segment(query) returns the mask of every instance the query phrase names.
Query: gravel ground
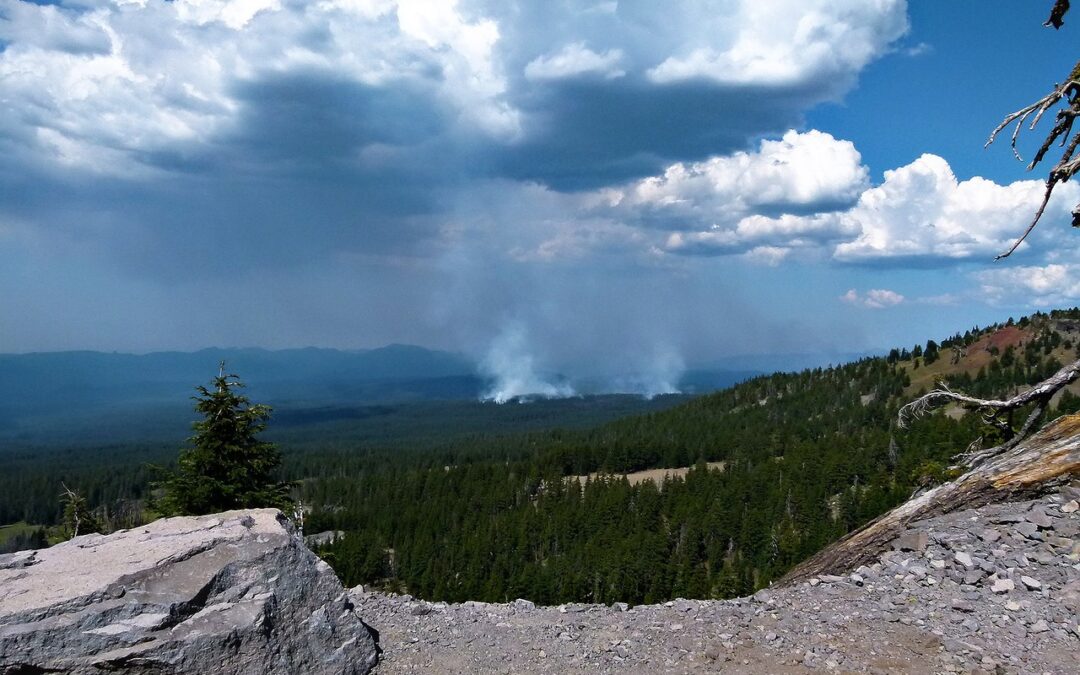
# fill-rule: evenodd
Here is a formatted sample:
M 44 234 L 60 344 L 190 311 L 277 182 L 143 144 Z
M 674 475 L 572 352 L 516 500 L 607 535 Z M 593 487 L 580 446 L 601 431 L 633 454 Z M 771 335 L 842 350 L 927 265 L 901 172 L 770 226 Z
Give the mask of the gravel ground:
M 753 673 L 848 672 L 1080 673 L 1080 489 L 1070 487 L 1040 500 L 988 506 L 915 523 L 872 565 L 837 576 L 823 576 L 795 586 L 761 591 L 752 597 L 726 601 L 677 600 L 660 605 L 636 606 L 567 605 L 541 608 L 523 599 L 507 604 L 468 603 L 447 605 L 355 589 L 351 592 L 360 614 L 378 632 L 383 655 L 376 673 L 692 673 L 737 672 Z

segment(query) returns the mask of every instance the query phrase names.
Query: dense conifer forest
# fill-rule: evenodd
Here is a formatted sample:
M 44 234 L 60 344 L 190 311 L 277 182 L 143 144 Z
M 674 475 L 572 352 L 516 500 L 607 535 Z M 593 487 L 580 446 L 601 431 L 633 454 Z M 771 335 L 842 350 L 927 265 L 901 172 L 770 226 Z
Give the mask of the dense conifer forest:
M 297 481 L 297 494 L 306 508 L 305 531 L 342 530 L 346 535 L 320 551 L 348 585 L 371 584 L 437 600 L 506 600 L 524 596 L 538 602 L 654 602 L 676 597 L 730 597 L 763 587 L 822 546 L 949 475 L 949 459 L 981 434 L 993 441 L 976 416 L 948 408 L 899 431 L 895 419 L 899 407 L 940 379 L 980 397 L 1003 394 L 1042 379 L 1078 355 L 1080 309 L 1041 314 L 835 367 L 758 377 L 731 388 L 661 409 L 583 428 L 501 427 L 495 433 L 479 431 L 352 443 L 337 434 L 333 442 L 282 443 L 286 479 Z M 61 480 L 78 487 L 107 527 L 128 527 L 151 515 L 141 507 L 154 473 L 149 463 L 165 464 L 175 457 L 176 447 L 124 445 L 111 448 L 7 451 L 0 481 L 0 522 L 54 526 L 59 518 L 57 495 Z M 660 480 L 629 480 L 625 473 L 661 467 L 693 467 L 687 472 Z M 1080 398 L 1068 391 L 1055 402 L 1057 414 L 1080 410 Z

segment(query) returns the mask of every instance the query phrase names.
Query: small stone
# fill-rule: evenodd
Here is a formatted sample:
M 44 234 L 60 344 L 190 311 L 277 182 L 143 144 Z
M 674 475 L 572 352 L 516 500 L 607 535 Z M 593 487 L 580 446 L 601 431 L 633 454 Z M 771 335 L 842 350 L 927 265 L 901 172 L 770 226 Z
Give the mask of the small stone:
M 955 599 L 951 601 L 951 606 L 953 610 L 970 613 L 974 611 L 974 606 L 970 603 L 966 601 L 958 599 Z
M 1063 513 L 1070 514 L 1080 510 L 1080 503 L 1076 500 L 1071 500 L 1061 506 L 1060 509 Z
M 809 578 L 808 582 L 811 587 L 815 587 L 819 585 L 821 582 L 821 580 L 815 577 L 810 579 Z
M 971 555 L 965 552 L 956 552 L 954 555 L 954 560 L 966 568 L 970 569 L 974 567 L 974 562 L 972 559 Z
M 1049 529 L 1053 528 L 1053 520 L 1040 508 L 1034 508 L 1026 514 L 1026 520 L 1031 523 L 1034 524 L 1041 529 Z
M 993 543 L 999 540 L 1001 536 L 1000 532 L 997 529 L 989 528 L 984 530 L 979 534 L 979 538 L 986 543 Z
M 1018 524 L 1013 528 L 1016 532 L 1027 538 L 1034 539 L 1042 539 L 1038 534 L 1038 527 L 1036 524 L 1028 522 L 1023 522 Z
M 533 610 L 536 606 L 534 602 L 524 599 L 519 598 L 515 600 L 513 604 L 515 609 L 522 610 Z
M 1005 608 L 1010 611 L 1017 611 L 1021 609 L 1021 605 L 1018 602 L 1010 600 L 1005 604 Z
M 1037 580 L 1029 576 L 1021 576 L 1021 582 L 1030 590 L 1038 590 L 1042 588 L 1042 584 Z
M 864 580 L 862 576 L 858 574 L 851 574 L 849 578 L 856 586 L 861 586 L 864 584 Z
M 1023 515 L 1014 513 L 1007 513 L 1005 514 L 1000 514 L 990 518 L 991 522 L 999 524 L 1003 524 L 1020 523 L 1026 519 Z
M 625 612 L 629 610 L 629 605 L 624 602 L 615 602 L 612 606 L 613 609 L 618 612 Z
M 918 531 L 914 532 L 909 532 L 897 538 L 892 544 L 893 549 L 903 551 L 916 551 L 921 553 L 926 550 L 929 542 L 928 536 L 925 531 Z
M 991 592 L 1000 594 L 1005 593 L 1013 590 L 1015 588 L 1015 584 L 1011 579 L 997 578 L 991 583 Z
M 942 559 L 937 559 L 935 560 L 931 560 L 930 565 L 934 568 L 940 570 L 944 569 L 946 566 L 946 561 Z
M 1030 631 L 1034 633 L 1042 633 L 1051 629 L 1045 619 L 1040 619 L 1034 624 L 1030 627 Z
M 767 603 L 773 599 L 773 595 L 769 590 L 763 589 L 757 592 L 753 595 L 753 599 L 758 602 L 763 603 Z

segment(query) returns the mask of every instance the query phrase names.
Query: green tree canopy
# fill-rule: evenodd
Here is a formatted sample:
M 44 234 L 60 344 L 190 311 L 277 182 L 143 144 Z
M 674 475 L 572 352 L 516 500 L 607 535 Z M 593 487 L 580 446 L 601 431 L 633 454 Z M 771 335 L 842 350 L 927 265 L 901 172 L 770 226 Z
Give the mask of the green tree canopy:
M 197 515 L 242 508 L 276 507 L 285 509 L 291 502 L 289 494 L 292 485 L 276 480 L 280 464 L 280 454 L 273 444 L 259 440 L 256 436 L 265 429 L 271 410 L 269 406 L 252 403 L 237 391 L 244 386 L 235 374 L 225 374 L 223 364 L 211 387 L 198 386 L 195 408 L 204 418 L 193 423 L 194 434 L 189 440 L 191 446 L 181 451 L 177 470 L 158 486 L 164 491 L 154 506 L 166 515 Z

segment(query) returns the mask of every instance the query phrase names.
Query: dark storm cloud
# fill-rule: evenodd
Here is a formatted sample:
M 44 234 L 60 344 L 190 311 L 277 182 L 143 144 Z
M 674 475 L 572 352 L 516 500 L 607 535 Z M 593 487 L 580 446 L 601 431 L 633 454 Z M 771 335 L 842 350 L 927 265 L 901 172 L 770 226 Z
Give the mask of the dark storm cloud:
M 358 163 L 357 153 L 366 146 L 379 143 L 394 146 L 399 152 L 413 154 L 410 170 L 421 181 L 430 173 L 416 155 L 424 152 L 429 141 L 447 133 L 446 113 L 434 104 L 431 89 L 418 83 L 398 82 L 377 88 L 323 72 L 311 71 L 293 73 L 237 83 L 232 91 L 242 110 L 231 130 L 220 137 L 217 142 L 235 161 L 268 162 L 286 162 L 299 168 L 319 167 L 333 174 Z
M 621 78 L 616 81 L 567 81 L 545 86 L 542 92 L 525 97 L 524 108 L 531 131 L 526 141 L 502 151 L 495 165 L 506 177 L 543 182 L 557 189 L 589 189 L 655 174 L 674 161 L 692 161 L 747 148 L 748 139 L 799 125 L 802 112 L 821 92 L 814 89 L 790 91 L 750 87 L 732 88 L 701 81 L 658 86 L 640 79 Z

